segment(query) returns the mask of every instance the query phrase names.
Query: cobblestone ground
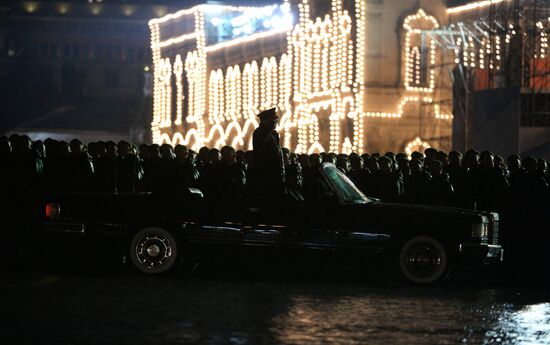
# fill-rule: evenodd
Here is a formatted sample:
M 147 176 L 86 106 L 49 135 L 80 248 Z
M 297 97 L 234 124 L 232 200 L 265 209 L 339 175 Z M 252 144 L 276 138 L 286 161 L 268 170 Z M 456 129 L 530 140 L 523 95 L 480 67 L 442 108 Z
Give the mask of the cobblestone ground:
M 5 273 L 0 280 L 0 343 L 5 344 L 318 344 L 543 344 L 550 344 L 550 292 L 542 287 L 492 289 L 472 286 L 428 288 L 377 285 L 345 282 L 328 282 L 275 279 L 229 279 L 227 275 L 186 277 L 177 275 L 163 276 L 143 276 L 119 267 L 105 271 L 96 269 Z

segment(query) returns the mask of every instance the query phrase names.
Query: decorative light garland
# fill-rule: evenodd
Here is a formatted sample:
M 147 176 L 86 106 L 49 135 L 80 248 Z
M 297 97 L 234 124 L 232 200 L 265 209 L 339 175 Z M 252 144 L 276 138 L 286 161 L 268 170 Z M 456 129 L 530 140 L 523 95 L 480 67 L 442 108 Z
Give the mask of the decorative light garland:
M 174 122 L 175 125 L 181 125 L 182 123 L 183 102 L 184 98 L 184 93 L 182 80 L 183 76 L 183 65 L 181 60 L 181 56 L 178 54 L 175 59 L 173 70 L 176 80 L 176 118 Z
M 423 151 L 426 149 L 431 147 L 428 143 L 421 140 L 420 137 L 416 137 L 415 139 L 408 143 L 405 147 L 405 152 L 409 157 L 410 158 L 414 150 L 413 149 L 417 148 Z
M 505 1 L 506 0 L 482 0 L 484 1 L 479 1 L 470 3 L 465 5 L 454 7 L 447 9 L 447 13 L 452 14 L 456 14 L 468 11 L 480 9 L 493 5 L 501 3 Z
M 474 68 L 496 70 L 500 70 L 502 63 L 502 51 L 508 52 L 511 41 L 516 36 L 522 36 L 526 33 L 517 28 L 512 24 L 508 24 L 504 32 L 500 32 L 491 37 L 487 31 L 483 31 L 480 39 L 475 38 L 469 34 L 464 35 L 464 39 L 460 36 L 455 39 L 454 43 L 455 63 L 460 64 L 468 68 Z M 536 23 L 536 29 L 535 34 L 536 46 L 534 50 L 534 58 L 546 58 L 548 49 L 548 34 L 550 26 L 550 19 L 546 20 L 541 20 Z M 412 83 L 412 74 L 407 72 L 405 75 L 406 82 Z M 414 65 L 413 61 L 407 60 L 408 71 L 412 69 Z
M 419 45 L 415 43 L 423 38 L 425 30 L 437 29 L 440 25 L 435 18 L 426 14 L 421 8 L 417 13 L 406 17 L 403 24 L 403 28 L 405 31 L 405 72 L 404 85 L 407 91 L 431 93 L 434 89 L 435 85 L 435 44 L 434 40 L 428 37 L 430 44 L 429 61 L 421 61 L 422 56 Z M 421 72 L 423 63 L 427 69 L 426 81 L 422 83 L 423 77 Z

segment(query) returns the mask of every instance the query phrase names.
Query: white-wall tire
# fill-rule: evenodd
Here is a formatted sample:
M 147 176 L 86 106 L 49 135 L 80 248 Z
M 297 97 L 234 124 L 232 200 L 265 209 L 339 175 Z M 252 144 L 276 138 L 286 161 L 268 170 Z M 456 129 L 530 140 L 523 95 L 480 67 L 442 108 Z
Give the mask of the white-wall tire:
M 448 269 L 448 255 L 444 246 L 435 238 L 428 236 L 418 236 L 410 239 L 402 246 L 399 252 L 399 265 L 402 275 L 411 282 L 418 284 L 427 284 L 434 283 L 442 279 L 445 275 Z
M 173 235 L 168 231 L 159 227 L 147 227 L 137 232 L 133 237 L 130 244 L 129 253 L 131 261 L 135 268 L 142 272 L 150 274 L 159 274 L 164 273 L 172 269 L 175 265 L 179 254 L 177 241 Z

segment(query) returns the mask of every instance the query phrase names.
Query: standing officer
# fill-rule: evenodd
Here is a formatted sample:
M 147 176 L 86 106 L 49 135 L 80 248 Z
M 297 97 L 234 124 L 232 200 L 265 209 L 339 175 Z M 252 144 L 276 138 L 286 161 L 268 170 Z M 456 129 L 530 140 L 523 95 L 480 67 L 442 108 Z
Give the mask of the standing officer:
M 285 170 L 282 151 L 279 142 L 279 136 L 275 129 L 279 118 L 278 118 L 275 107 L 262 112 L 258 115 L 260 122 L 259 127 L 253 132 L 253 155 L 255 167 L 255 189 L 260 199 L 281 199 L 284 194 L 285 188 Z

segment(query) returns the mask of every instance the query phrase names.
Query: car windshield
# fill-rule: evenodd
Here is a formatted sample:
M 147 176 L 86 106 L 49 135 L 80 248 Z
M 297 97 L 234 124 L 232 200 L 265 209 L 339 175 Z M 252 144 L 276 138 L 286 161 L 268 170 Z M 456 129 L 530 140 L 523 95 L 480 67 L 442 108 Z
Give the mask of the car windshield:
M 371 201 L 340 171 L 332 164 L 324 164 L 322 168 L 330 184 L 335 188 L 338 195 L 340 199 L 347 203 L 366 203 Z

